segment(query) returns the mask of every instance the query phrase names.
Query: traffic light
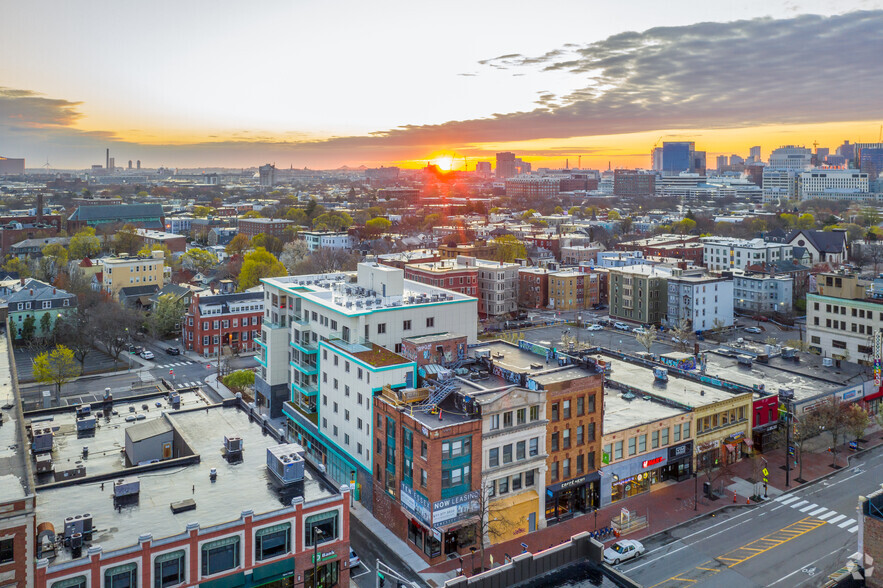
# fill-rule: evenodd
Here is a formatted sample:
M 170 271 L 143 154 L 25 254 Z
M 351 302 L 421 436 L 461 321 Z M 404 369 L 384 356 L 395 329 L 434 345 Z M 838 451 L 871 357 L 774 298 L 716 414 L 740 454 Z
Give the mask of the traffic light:
M 378 582 L 378 586 L 382 588 L 385 584 L 385 577 L 383 573 L 378 570 L 377 572 Z
M 788 449 L 788 454 L 789 456 L 793 456 L 795 455 L 795 451 L 794 446 L 789 446 Z

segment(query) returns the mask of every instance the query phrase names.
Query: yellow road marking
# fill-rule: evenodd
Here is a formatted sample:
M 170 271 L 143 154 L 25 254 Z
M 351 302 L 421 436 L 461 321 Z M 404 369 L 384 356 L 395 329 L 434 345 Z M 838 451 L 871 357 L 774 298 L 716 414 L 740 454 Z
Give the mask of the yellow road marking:
M 719 573 L 720 568 L 709 567 L 716 563 L 726 567 L 731 568 L 752 558 L 790 541 L 826 524 L 823 520 L 812 517 L 808 517 L 781 529 L 780 529 L 740 547 L 734 549 L 714 559 L 697 566 L 693 569 L 669 578 L 650 587 L 651 588 L 660 588 L 664 586 L 676 587 L 678 582 L 692 584 L 708 577 Z M 705 578 L 692 579 L 687 577 L 682 577 L 699 570 L 703 571 L 699 575 Z

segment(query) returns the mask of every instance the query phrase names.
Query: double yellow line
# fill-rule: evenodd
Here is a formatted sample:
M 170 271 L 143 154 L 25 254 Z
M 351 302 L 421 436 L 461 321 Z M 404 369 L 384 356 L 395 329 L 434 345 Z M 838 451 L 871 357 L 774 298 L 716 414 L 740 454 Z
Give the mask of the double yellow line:
M 707 579 L 724 569 L 731 568 L 750 559 L 773 549 L 826 524 L 823 520 L 813 517 L 808 517 L 715 558 L 681 574 L 668 578 L 650 588 L 666 588 L 694 584 Z

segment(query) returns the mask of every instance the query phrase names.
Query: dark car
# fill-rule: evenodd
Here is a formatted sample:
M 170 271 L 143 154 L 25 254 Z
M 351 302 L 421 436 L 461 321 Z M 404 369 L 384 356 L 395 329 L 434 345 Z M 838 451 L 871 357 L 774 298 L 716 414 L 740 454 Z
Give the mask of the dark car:
M 603 310 L 607 308 L 606 304 L 598 303 L 596 304 L 594 304 L 592 308 L 595 310 Z
M 131 353 L 140 355 L 144 350 L 145 349 L 141 346 L 132 346 L 129 350 Z
M 170 348 L 166 348 L 165 352 L 169 355 L 180 355 L 180 350 L 176 347 L 168 347 Z

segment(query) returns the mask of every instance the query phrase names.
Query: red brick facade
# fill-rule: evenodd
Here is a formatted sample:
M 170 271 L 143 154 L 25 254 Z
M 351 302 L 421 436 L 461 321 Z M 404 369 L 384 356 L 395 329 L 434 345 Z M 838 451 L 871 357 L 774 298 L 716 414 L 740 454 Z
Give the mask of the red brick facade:
M 241 294 L 197 295 L 193 296 L 184 318 L 182 332 L 185 349 L 208 356 L 217 354 L 220 342 L 236 351 L 247 352 L 256 350 L 258 346 L 257 340 L 260 335 L 263 316 L 263 304 L 262 293 L 258 293 L 254 298 L 254 309 L 240 312 L 227 312 L 202 316 L 200 305 L 210 304 L 215 300 L 219 301 L 228 299 L 238 302 L 246 295 Z M 229 308 L 226 304 L 223 308 Z
M 0 563 L 0 576 L 3 580 L 4 585 L 17 586 L 24 586 L 29 585 L 29 579 L 33 569 L 32 565 L 36 536 L 33 498 L 1 504 L 2 514 L 0 518 L 0 537 L 4 540 L 12 539 L 12 560 Z

